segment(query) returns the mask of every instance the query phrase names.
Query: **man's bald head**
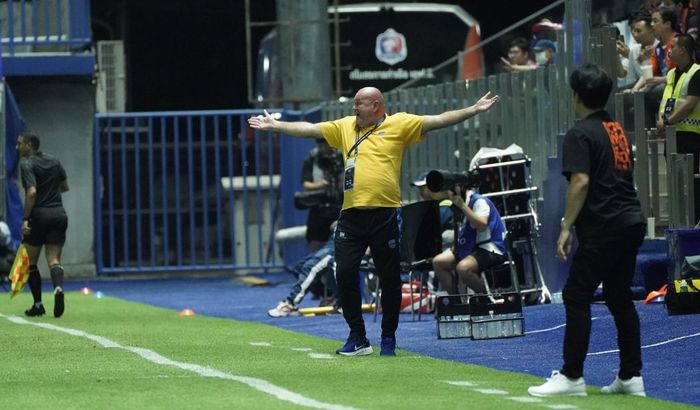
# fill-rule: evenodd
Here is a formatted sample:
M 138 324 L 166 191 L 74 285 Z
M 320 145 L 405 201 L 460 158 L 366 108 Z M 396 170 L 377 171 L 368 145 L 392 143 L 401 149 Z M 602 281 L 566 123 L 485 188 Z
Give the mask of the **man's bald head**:
M 356 116 L 356 122 L 358 127 L 363 128 L 375 123 L 385 116 L 385 109 L 383 95 L 376 87 L 364 87 L 357 92 L 353 101 L 353 110 Z
M 378 101 L 382 106 L 384 103 L 383 95 L 380 90 L 374 87 L 364 87 L 359 90 L 356 94 L 355 98 L 368 99 L 372 101 Z

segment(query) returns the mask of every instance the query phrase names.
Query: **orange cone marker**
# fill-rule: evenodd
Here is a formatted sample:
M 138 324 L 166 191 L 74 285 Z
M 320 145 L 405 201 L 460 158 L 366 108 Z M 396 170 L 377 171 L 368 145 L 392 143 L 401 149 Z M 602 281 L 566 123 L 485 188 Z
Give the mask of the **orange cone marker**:
M 189 309 L 184 309 L 180 311 L 179 314 L 181 317 L 190 316 L 195 316 L 195 312 L 193 310 Z

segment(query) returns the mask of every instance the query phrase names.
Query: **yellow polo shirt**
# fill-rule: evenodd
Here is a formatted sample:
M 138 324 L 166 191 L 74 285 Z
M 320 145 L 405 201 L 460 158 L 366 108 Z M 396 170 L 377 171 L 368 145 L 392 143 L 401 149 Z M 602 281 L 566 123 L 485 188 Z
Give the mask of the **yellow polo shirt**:
M 422 140 L 423 117 L 403 112 L 388 116 L 359 146 L 357 153 L 351 153 L 355 159 L 354 188 L 344 192 L 343 210 L 355 207 L 400 207 L 401 203 L 400 187 L 399 187 L 401 163 L 407 146 Z M 356 116 L 348 116 L 341 119 L 320 123 L 321 132 L 330 145 L 340 150 L 347 162 L 348 152 L 359 138 L 372 129 L 374 125 L 356 131 Z

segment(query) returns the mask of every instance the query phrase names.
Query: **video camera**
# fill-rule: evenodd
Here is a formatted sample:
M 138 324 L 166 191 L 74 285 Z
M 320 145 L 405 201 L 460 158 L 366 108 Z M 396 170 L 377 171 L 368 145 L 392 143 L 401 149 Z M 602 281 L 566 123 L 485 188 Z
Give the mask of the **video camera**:
M 476 171 L 460 173 L 455 173 L 443 170 L 431 170 L 426 177 L 426 184 L 431 192 L 440 192 L 450 190 L 454 190 L 454 187 L 458 185 L 463 188 L 472 188 L 480 186 L 481 182 L 480 176 Z
M 321 205 L 338 203 L 338 198 L 330 194 L 328 189 L 318 189 L 316 190 L 299 191 L 294 193 L 294 207 L 297 209 L 302 210 Z
M 338 180 L 344 171 L 342 155 L 318 155 L 318 165 L 324 172 L 324 178 L 329 182 L 329 186 L 326 188 L 311 190 L 300 191 L 294 193 L 294 205 L 296 209 L 302 210 L 322 205 L 331 206 L 339 206 L 342 202 L 342 192 L 338 187 Z

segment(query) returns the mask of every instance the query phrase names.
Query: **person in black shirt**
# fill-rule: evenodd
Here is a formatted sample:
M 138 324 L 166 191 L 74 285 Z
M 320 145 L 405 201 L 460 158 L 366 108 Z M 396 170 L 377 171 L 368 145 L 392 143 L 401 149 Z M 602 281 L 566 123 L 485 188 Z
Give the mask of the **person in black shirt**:
M 571 227 L 575 225 L 578 244 L 563 292 L 566 320 L 563 353 L 564 364 L 560 372 L 554 371 L 546 383 L 527 389 L 532 396 L 573 395 L 586 396 L 586 387 L 583 377 L 583 365 L 587 354 L 591 330 L 591 305 L 595 291 L 602 281 L 604 300 L 614 319 L 618 334 L 618 345 L 620 352 L 620 370 L 613 383 L 603 388 L 601 392 L 645 396 L 644 386 L 640 371 L 642 366 L 639 319 L 633 303 L 630 287 L 635 268 L 637 252 L 643 241 L 646 225 L 633 182 L 633 160 L 631 146 L 621 126 L 604 109 L 612 88 L 612 79 L 595 64 L 585 64 L 570 75 L 574 108 L 582 119 L 566 133 L 563 145 L 562 172 L 569 182 L 564 216 L 561 221 L 561 229 L 557 244 L 557 256 L 564 262 L 571 251 L 573 236 Z
M 19 136 L 16 147 L 22 159 L 20 163 L 21 179 L 22 185 L 25 190 L 25 200 L 22 230 L 23 241 L 27 250 L 29 262 L 29 285 L 34 301 L 34 305 L 24 312 L 28 316 L 42 316 L 45 312 L 41 296 L 41 275 L 36 264 L 42 247 L 45 246 L 45 255 L 54 288 L 54 317 L 61 317 L 65 308 L 63 288 L 64 269 L 61 265 L 61 252 L 65 242 L 68 219 L 62 204 L 62 193 L 69 189 L 65 170 L 59 161 L 52 156 L 39 151 L 40 139 L 36 134 L 24 133 Z
M 329 240 L 331 225 L 338 219 L 342 201 L 342 191 L 339 184 L 343 171 L 343 163 L 342 156 L 339 151 L 331 147 L 325 139 L 317 139 L 317 147 L 312 150 L 304 161 L 302 168 L 302 182 L 304 190 L 310 191 L 314 190 L 325 191 L 324 199 L 318 204 L 308 210 L 306 239 L 312 253 L 318 250 Z

